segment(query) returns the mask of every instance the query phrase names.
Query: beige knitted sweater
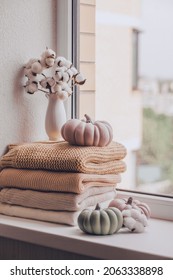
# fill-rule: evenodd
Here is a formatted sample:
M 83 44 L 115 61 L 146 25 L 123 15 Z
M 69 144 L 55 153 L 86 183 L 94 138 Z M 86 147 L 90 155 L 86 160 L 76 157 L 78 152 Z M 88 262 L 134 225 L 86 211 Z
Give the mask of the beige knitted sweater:
M 2 169 L 6 167 L 20 168 L 31 169 L 45 169 L 47 170 L 75 172 L 99 174 L 105 174 L 116 173 L 124 172 L 126 168 L 125 163 L 121 160 L 125 157 L 126 153 L 126 149 L 122 144 L 112 141 L 109 145 L 104 147 L 82 146 L 73 146 L 63 140 L 62 142 L 52 143 L 33 143 L 25 144 L 17 146 L 11 146 L 9 151 L 5 155 L 1 157 L 0 162 L 0 168 Z
M 120 174 L 108 174 L 104 175 L 94 174 L 79 173 L 65 172 L 59 172 L 55 171 L 23 169 L 8 168 L 4 168 L 0 173 L 0 187 L 14 187 L 22 189 L 28 189 L 42 191 L 67 192 L 76 193 L 80 194 L 87 190 L 88 188 L 96 186 L 101 187 L 112 187 L 121 181 Z
M 44 192 L 29 190 L 23 190 L 15 188 L 3 188 L 0 192 L 0 202 L 1 202 L 13 205 L 17 205 L 27 207 L 47 210 L 64 211 L 80 211 L 84 209 L 92 206 L 96 206 L 97 203 L 100 203 L 105 201 L 114 199 L 116 194 L 115 187 L 91 187 L 81 194 L 68 193 L 58 192 Z

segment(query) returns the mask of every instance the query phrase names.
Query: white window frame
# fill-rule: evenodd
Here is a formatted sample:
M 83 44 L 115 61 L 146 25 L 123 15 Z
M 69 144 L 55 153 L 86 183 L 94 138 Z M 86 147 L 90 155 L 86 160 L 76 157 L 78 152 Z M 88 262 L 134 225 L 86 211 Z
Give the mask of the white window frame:
M 79 7 L 80 1 L 78 0 L 57 0 L 57 54 L 64 57 L 73 62 L 73 64 L 78 70 L 79 66 L 79 11 Z M 65 102 L 65 106 L 67 115 L 67 119 L 71 118 L 75 118 L 78 117 L 78 89 L 76 86 L 73 91 L 73 95 Z

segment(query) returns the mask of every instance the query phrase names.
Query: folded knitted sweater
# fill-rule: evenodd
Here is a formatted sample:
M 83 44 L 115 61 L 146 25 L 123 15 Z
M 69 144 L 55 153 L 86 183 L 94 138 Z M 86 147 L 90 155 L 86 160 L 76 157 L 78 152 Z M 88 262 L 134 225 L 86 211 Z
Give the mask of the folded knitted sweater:
M 104 174 L 116 173 L 124 172 L 126 168 L 125 163 L 121 160 L 125 157 L 126 153 L 126 148 L 122 144 L 112 141 L 109 145 L 104 147 L 84 146 L 74 146 L 64 141 L 60 142 L 54 143 L 31 143 L 19 145 L 15 146 L 16 145 L 11 146 L 9 151 L 5 155 L 1 157 L 0 162 L 0 168 L 2 169 L 6 167 L 20 168 L 31 169 L 42 169 L 58 171 L 79 172 L 83 173 Z
M 25 190 L 10 188 L 3 188 L 0 192 L 0 202 L 27 207 L 34 208 L 49 210 L 72 211 L 80 211 L 84 209 L 92 206 L 96 206 L 97 203 L 100 203 L 114 198 L 116 194 L 115 187 L 92 187 L 88 189 L 82 194 L 67 193 L 59 192 L 42 192 L 29 190 Z
M 39 209 L 29 208 L 20 206 L 12 205 L 4 203 L 0 203 L 0 214 L 16 217 L 29 219 L 41 221 L 51 222 L 60 224 L 64 224 L 73 226 L 77 225 L 77 220 L 78 216 L 80 213 L 80 211 L 71 212 L 65 211 L 50 211 Z
M 0 202 L 0 214 L 17 217 L 30 219 L 34 220 L 50 222 L 54 223 L 63 224 L 74 226 L 76 226 L 78 217 L 81 212 L 79 211 L 71 211 L 73 212 L 65 211 L 56 211 L 37 209 L 25 207 L 3 203 Z M 107 202 L 104 202 L 100 204 L 103 205 L 103 209 L 107 207 L 109 203 L 109 199 Z M 92 210 L 96 207 L 91 207 Z
M 0 173 L 0 187 L 14 187 L 22 189 L 27 189 L 43 191 L 66 192 L 78 193 L 79 194 L 85 192 L 88 188 L 96 186 L 101 187 L 113 187 L 122 180 L 121 179 L 120 174 L 108 174 L 104 175 L 94 174 L 79 173 L 51 171 L 43 170 L 20 169 L 10 168 L 4 168 Z

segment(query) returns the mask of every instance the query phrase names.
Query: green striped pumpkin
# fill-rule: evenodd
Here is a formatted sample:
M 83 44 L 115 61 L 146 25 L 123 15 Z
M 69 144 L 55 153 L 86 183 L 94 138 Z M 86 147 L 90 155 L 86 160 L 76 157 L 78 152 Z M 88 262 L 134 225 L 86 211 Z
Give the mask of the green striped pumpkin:
M 109 207 L 105 209 L 100 209 L 99 205 L 97 204 L 96 208 L 93 210 L 89 209 L 85 209 L 79 214 L 78 219 L 78 225 L 79 227 L 83 232 L 95 235 L 108 235 L 116 233 L 122 227 L 123 223 L 123 218 L 122 214 L 120 210 L 114 207 Z

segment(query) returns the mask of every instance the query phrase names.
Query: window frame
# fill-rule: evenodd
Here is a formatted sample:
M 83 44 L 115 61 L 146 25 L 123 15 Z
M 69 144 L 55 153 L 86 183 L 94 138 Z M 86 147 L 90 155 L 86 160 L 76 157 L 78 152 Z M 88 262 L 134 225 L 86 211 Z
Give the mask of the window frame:
M 79 10 L 80 0 L 57 0 L 57 51 L 58 55 L 66 57 L 68 60 L 72 61 L 73 64 L 78 70 L 79 66 L 79 16 L 80 8 Z M 78 116 L 78 108 L 79 104 L 78 93 L 78 88 L 74 87 L 72 96 L 65 103 L 66 112 L 67 114 L 67 118 L 77 118 Z
M 140 32 L 137 28 L 133 28 L 132 31 L 132 63 L 132 89 L 133 91 L 137 91 L 139 89 L 138 87 L 139 71 L 139 38 Z

